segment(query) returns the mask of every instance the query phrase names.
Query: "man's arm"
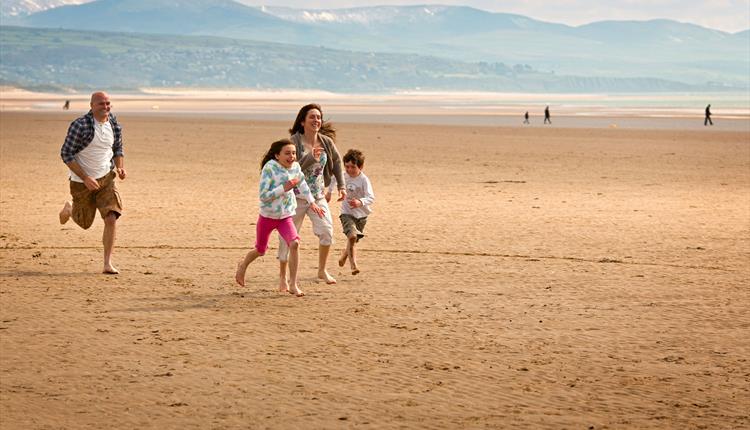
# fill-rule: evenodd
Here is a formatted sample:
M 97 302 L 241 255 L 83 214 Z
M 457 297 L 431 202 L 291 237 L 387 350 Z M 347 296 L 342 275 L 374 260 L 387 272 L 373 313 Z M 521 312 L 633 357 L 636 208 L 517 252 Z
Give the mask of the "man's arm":
M 115 169 L 118 176 L 121 180 L 125 179 L 127 175 L 126 171 L 124 167 L 124 156 L 115 156 L 114 159 Z

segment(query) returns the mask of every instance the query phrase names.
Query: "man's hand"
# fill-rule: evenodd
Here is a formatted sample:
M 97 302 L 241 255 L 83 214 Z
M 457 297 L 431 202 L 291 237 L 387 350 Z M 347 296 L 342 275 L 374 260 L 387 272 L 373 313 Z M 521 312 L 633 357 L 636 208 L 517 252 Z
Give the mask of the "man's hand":
M 100 187 L 96 179 L 95 179 L 90 176 L 85 176 L 83 179 L 84 183 L 88 190 L 92 191 L 96 191 L 100 189 Z
M 339 191 L 338 189 L 339 196 L 337 200 L 338 201 L 343 201 L 346 197 L 346 190 L 344 189 L 340 189 Z
M 116 172 L 120 180 L 124 180 L 127 176 L 127 175 L 126 171 L 124 167 L 118 167 L 117 169 L 116 167 Z

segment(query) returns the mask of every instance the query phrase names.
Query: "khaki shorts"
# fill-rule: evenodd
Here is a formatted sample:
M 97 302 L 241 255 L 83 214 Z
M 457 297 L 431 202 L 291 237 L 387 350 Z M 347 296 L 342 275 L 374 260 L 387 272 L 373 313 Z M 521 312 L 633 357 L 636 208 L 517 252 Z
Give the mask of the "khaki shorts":
M 365 236 L 363 232 L 365 226 L 367 221 L 367 217 L 357 218 L 351 215 L 345 214 L 341 214 L 340 218 L 342 225 L 344 234 L 348 237 L 352 237 L 356 234 L 356 241 L 358 241 Z
M 101 178 L 96 179 L 100 186 L 100 190 L 92 191 L 88 190 L 84 183 L 70 181 L 70 191 L 73 199 L 72 210 L 72 218 L 74 222 L 84 229 L 88 229 L 92 224 L 95 217 L 96 210 L 98 209 L 102 218 L 106 217 L 110 212 L 114 212 L 118 219 L 122 212 L 122 201 L 115 184 L 115 172 L 111 171 L 110 173 Z

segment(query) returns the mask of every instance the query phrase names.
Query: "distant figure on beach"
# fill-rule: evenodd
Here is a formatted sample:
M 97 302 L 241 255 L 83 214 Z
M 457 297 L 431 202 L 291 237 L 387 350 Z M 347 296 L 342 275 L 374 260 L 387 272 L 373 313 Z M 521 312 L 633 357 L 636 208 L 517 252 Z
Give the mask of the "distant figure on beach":
M 357 275 L 360 271 L 356 262 L 355 244 L 364 237 L 364 229 L 368 216 L 371 212 L 371 206 L 374 202 L 375 197 L 370 180 L 363 172 L 365 157 L 361 151 L 351 148 L 344 156 L 345 179 L 347 198 L 342 201 L 340 220 L 342 224 L 343 231 L 347 238 L 347 244 L 337 264 L 342 268 L 349 258 L 352 275 Z
M 328 203 L 332 195 L 327 189 L 331 183 L 331 177 L 335 178 L 338 185 L 338 201 L 342 201 L 346 195 L 342 173 L 342 164 L 340 155 L 334 142 L 335 131 L 331 125 L 323 122 L 322 109 L 319 104 L 307 104 L 300 109 L 292 126 L 289 130 L 291 141 L 295 144 L 297 156 L 308 186 L 314 198 L 315 205 L 323 210 L 323 215 L 311 210 L 311 205 L 295 190 L 298 199 L 293 220 L 296 230 L 300 231 L 306 214 L 312 223 L 313 233 L 319 238 L 318 257 L 318 278 L 329 284 L 335 284 L 337 280 L 326 271 L 327 260 L 333 240 L 333 222 Z M 288 282 L 286 276 L 288 249 L 284 241 L 280 241 L 278 254 L 280 279 L 279 288 L 285 288 Z
M 295 145 L 290 139 L 283 139 L 273 143 L 261 161 L 261 171 L 259 189 L 259 214 L 256 226 L 256 244 L 237 265 L 235 280 L 241 286 L 245 287 L 245 276 L 248 265 L 266 252 L 268 243 L 273 230 L 277 230 L 285 242 L 289 253 L 288 262 L 291 283 L 278 288 L 282 292 L 288 292 L 298 297 L 304 296 L 304 292 L 298 287 L 297 275 L 299 256 L 299 236 L 293 220 L 298 201 L 304 201 L 309 209 L 319 217 L 324 217 L 323 209 L 317 206 L 308 186 L 301 168 L 297 162 Z M 315 151 L 318 158 L 322 152 L 322 148 Z
M 544 112 L 544 124 L 548 124 L 547 123 L 551 124 L 551 119 L 550 115 L 549 106 L 546 106 Z
M 63 107 L 63 110 L 69 110 L 70 106 L 70 100 L 65 100 Z
M 527 110 L 524 115 L 524 119 L 523 123 L 525 124 L 529 124 L 529 114 Z
M 61 150 L 61 158 L 69 169 L 69 183 L 72 202 L 67 200 L 59 214 L 59 223 L 64 224 L 72 217 L 74 222 L 82 228 L 87 229 L 92 225 L 97 209 L 104 221 L 103 241 L 104 255 L 103 274 L 119 274 L 118 270 L 112 263 L 112 255 L 115 241 L 116 223 L 123 211 L 121 198 L 115 183 L 115 175 L 123 181 L 127 175 L 124 166 L 124 155 L 122 141 L 122 130 L 111 110 L 110 97 L 104 92 L 94 92 L 91 97 L 89 112 L 71 123 Z
M 710 124 L 712 127 L 713 123 L 711 119 L 711 113 L 710 109 L 711 105 L 709 103 L 705 109 L 705 113 L 704 126 L 706 126 Z

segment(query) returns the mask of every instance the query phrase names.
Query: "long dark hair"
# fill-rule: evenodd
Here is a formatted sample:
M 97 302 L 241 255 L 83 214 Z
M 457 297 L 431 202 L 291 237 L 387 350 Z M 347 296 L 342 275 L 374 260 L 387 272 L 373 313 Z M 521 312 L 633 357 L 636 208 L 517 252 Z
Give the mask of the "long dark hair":
M 304 134 L 304 129 L 303 124 L 309 111 L 316 108 L 321 114 L 321 119 L 323 115 L 323 111 L 320 105 L 315 103 L 311 103 L 302 107 L 299 111 L 293 125 L 289 130 L 290 135 L 294 135 L 296 133 Z M 335 141 L 336 137 L 336 130 L 332 123 L 328 121 L 322 121 L 321 127 L 319 133 L 328 137 Z
M 274 160 L 276 155 L 279 155 L 284 147 L 288 145 L 295 145 L 292 141 L 288 139 L 281 139 L 271 144 L 271 146 L 267 152 L 264 156 L 260 164 L 260 169 L 262 170 L 266 163 L 271 160 Z

